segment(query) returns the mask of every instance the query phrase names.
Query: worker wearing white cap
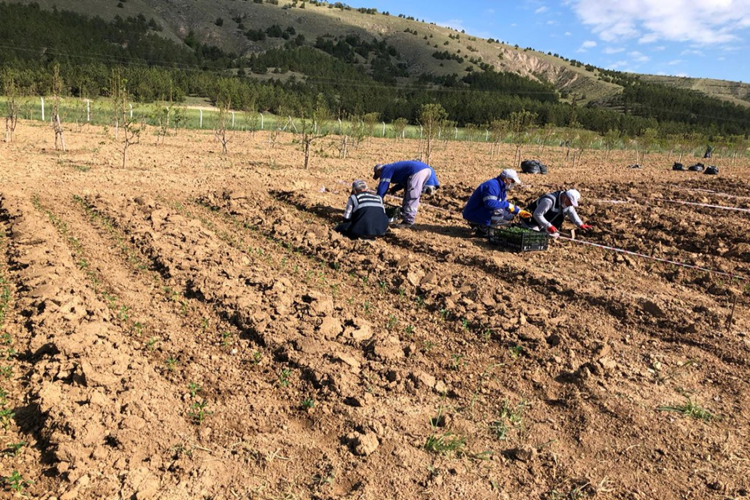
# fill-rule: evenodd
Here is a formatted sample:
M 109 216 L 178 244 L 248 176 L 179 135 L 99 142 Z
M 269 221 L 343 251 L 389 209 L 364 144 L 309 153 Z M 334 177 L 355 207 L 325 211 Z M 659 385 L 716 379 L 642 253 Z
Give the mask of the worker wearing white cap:
M 553 237 L 559 237 L 559 231 L 563 222 L 566 217 L 581 230 L 588 231 L 593 227 L 582 222 L 574 207 L 578 207 L 581 196 L 580 192 L 575 189 L 570 189 L 553 192 L 546 194 L 539 198 L 529 205 L 526 209 L 532 215 L 525 218 L 524 225 L 529 228 L 539 231 L 544 230 L 549 235 Z
M 463 211 L 463 216 L 475 230 L 478 235 L 486 235 L 490 226 L 509 220 L 518 215 L 531 217 L 531 214 L 512 203 L 507 201 L 507 191 L 515 186 L 521 184 L 517 172 L 511 169 L 505 169 L 495 178 L 484 182 L 472 194 Z

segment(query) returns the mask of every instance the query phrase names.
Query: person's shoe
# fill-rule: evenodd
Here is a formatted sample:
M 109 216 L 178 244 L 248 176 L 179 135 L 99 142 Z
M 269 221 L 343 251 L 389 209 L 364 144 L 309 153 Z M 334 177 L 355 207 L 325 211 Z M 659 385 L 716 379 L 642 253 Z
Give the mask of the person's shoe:
M 489 227 L 485 226 L 475 226 L 473 227 L 474 231 L 474 236 L 479 237 L 487 237 L 489 233 Z
M 413 227 L 413 223 L 409 223 L 402 221 L 397 224 L 392 225 L 391 227 L 398 228 L 411 228 Z

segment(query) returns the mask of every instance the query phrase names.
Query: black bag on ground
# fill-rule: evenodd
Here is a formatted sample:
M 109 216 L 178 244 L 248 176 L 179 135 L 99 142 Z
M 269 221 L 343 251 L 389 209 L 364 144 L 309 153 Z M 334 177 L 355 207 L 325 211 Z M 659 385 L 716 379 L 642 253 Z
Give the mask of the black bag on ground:
M 546 175 L 548 170 L 547 166 L 543 164 L 537 160 L 524 160 L 521 164 L 521 168 L 523 173 L 532 174 L 539 174 Z
M 685 168 L 683 164 L 678 162 L 675 162 L 672 167 L 672 170 L 675 171 L 685 171 Z
M 715 166 L 709 166 L 705 169 L 704 174 L 714 175 L 718 175 L 719 171 L 717 167 Z
M 705 166 L 701 163 L 697 163 L 687 168 L 689 171 L 693 171 L 698 172 L 703 171 L 704 167 Z
M 629 164 L 627 168 L 632 169 L 640 169 L 642 168 L 640 164 L 631 164 L 630 166 Z

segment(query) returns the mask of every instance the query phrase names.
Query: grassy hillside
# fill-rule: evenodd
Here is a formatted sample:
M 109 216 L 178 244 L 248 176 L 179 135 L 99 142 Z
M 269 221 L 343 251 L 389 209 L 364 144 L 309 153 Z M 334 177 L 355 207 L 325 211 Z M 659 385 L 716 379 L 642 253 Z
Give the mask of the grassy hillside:
M 390 15 L 361 13 L 357 11 L 307 3 L 305 8 L 291 7 L 291 3 L 280 0 L 278 5 L 230 0 L 196 1 L 192 0 L 126 0 L 119 9 L 116 0 L 105 2 L 94 0 L 43 0 L 36 2 L 43 8 L 52 9 L 55 5 L 58 9 L 96 15 L 109 19 L 117 15 L 124 17 L 142 14 L 148 19 L 153 18 L 163 27 L 162 35 L 176 41 L 184 39 L 192 30 L 198 39 L 229 51 L 247 55 L 283 45 L 284 39 L 249 40 L 244 33 L 247 29 L 265 29 L 275 23 L 283 28 L 290 26 L 310 40 L 325 35 L 339 36 L 353 34 L 365 39 L 376 38 L 394 46 L 405 59 L 412 81 L 424 72 L 439 76 L 455 73 L 462 77 L 469 68 L 478 69 L 476 64 L 469 62 L 469 58 L 480 59 L 500 70 L 513 72 L 530 78 L 549 81 L 565 95 L 573 95 L 584 103 L 593 100 L 601 100 L 620 92 L 620 86 L 599 81 L 596 75 L 559 58 L 532 50 L 526 50 L 502 43 L 460 33 L 455 30 L 401 17 L 395 12 Z M 435 51 L 446 51 L 462 55 L 466 60 L 462 63 L 452 60 L 439 60 L 432 57 Z M 224 21 L 220 27 L 216 23 L 218 18 Z M 241 19 L 241 27 L 233 19 Z

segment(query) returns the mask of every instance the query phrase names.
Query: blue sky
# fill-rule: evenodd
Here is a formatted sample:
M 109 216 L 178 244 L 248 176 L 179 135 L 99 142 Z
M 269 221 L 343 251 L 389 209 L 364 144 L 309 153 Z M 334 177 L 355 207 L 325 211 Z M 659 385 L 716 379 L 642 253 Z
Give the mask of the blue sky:
M 354 7 L 373 7 L 394 15 L 403 14 L 441 25 L 462 29 L 472 35 L 498 39 L 511 44 L 554 53 L 605 68 L 642 73 L 711 78 L 749 82 L 750 78 L 750 0 L 526 0 L 518 2 L 470 0 L 353 0 L 346 3 Z

